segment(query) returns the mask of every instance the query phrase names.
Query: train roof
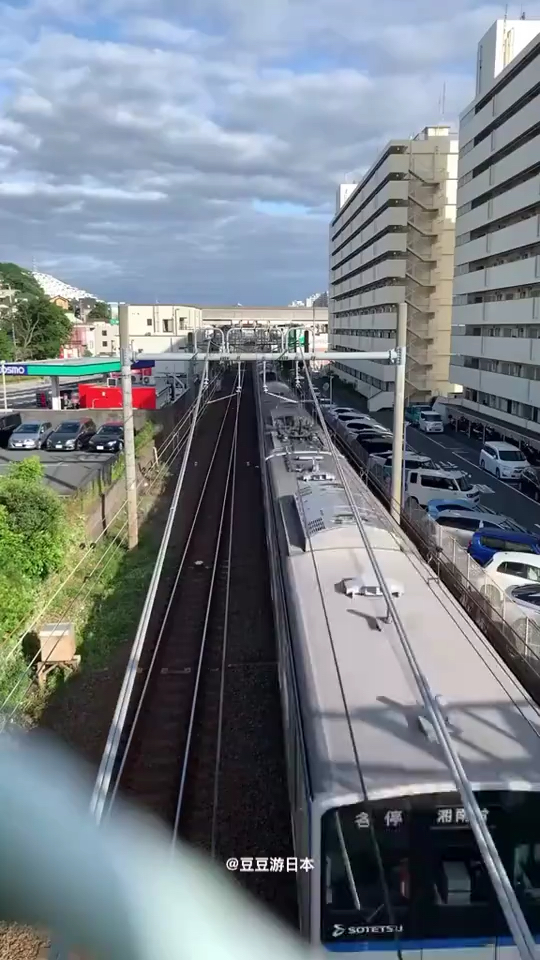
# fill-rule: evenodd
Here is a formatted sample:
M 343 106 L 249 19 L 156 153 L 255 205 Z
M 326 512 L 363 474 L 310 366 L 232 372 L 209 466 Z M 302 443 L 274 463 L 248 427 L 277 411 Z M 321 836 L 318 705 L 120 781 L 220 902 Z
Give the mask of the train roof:
M 329 449 L 322 430 L 299 403 L 287 385 L 272 383 L 262 401 L 266 448 L 274 498 L 284 533 L 289 596 L 292 601 L 293 645 L 313 793 L 324 806 L 365 800 L 356 762 L 358 756 L 369 800 L 456 790 L 455 785 L 430 726 L 394 624 L 386 622 L 386 606 L 347 497 L 336 468 L 337 450 Z M 441 697 L 450 734 L 474 789 L 540 790 L 540 712 L 487 641 L 343 457 L 344 472 L 387 585 L 396 593 L 396 605 L 417 659 L 434 695 Z

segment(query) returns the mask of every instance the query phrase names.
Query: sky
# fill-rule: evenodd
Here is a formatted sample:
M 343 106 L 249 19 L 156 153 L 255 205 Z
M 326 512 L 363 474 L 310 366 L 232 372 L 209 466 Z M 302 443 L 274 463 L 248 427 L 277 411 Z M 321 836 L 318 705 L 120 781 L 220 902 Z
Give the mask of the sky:
M 456 126 L 458 114 L 473 97 L 476 44 L 494 20 L 504 15 L 504 5 L 467 0 L 439 3 L 426 0 L 82 0 L 4 0 L 0 5 L 0 258 L 35 268 L 111 301 L 278 305 L 328 288 L 328 224 L 334 212 L 337 183 L 359 179 L 388 139 L 414 135 L 427 125 L 444 120 Z M 540 0 L 524 4 L 528 17 L 540 16 Z M 508 4 L 508 16 L 520 16 L 522 6 Z M 444 118 L 440 108 L 445 84 Z

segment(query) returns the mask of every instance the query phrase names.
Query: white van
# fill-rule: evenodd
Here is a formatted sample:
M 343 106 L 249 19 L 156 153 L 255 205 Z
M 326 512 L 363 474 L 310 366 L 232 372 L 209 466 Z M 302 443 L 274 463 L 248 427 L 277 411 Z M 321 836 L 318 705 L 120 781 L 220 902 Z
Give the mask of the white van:
M 509 443 L 500 441 L 485 442 L 480 454 L 480 467 L 500 479 L 513 480 L 519 480 L 524 470 L 529 464 L 523 453 L 515 446 Z
M 429 411 L 423 410 L 419 412 L 417 426 L 420 431 L 428 433 L 442 433 L 444 430 L 444 424 L 441 415 L 431 410 Z
M 405 479 L 405 500 L 425 507 L 431 500 L 443 498 L 449 500 L 453 499 L 468 500 L 475 504 L 479 502 L 480 493 L 477 487 L 471 483 L 468 475 L 462 470 L 421 469 L 407 471 Z

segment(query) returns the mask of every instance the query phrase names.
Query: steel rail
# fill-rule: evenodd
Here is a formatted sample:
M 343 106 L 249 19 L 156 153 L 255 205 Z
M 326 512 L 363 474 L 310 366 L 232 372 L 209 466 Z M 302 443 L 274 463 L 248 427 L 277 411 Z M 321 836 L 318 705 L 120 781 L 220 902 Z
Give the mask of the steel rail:
M 117 795 L 122 775 L 126 764 L 133 738 L 142 710 L 157 658 L 168 623 L 170 613 L 175 601 L 177 588 L 182 575 L 186 558 L 190 545 L 219 446 L 230 404 L 229 402 L 222 421 L 209 466 L 201 491 L 185 545 L 176 574 L 156 643 L 146 675 L 143 687 L 138 701 L 134 718 L 130 728 L 127 740 L 112 788 L 109 800 L 109 811 L 112 806 Z M 187 464 L 187 457 L 184 458 Z
M 522 911 L 490 833 L 486 825 L 459 756 L 449 734 L 439 703 L 433 694 L 416 658 L 394 601 L 365 530 L 363 522 L 343 469 L 340 458 L 336 456 L 334 460 L 364 545 L 386 603 L 388 614 L 394 625 L 422 699 L 435 731 L 439 743 L 453 776 L 498 900 L 514 939 L 522 960 L 537 960 L 537 948 Z M 304 363 L 305 373 L 327 443 L 331 443 L 330 435 L 314 390 L 308 364 Z
M 214 557 L 206 607 L 192 700 L 182 766 L 181 775 L 172 834 L 172 847 L 174 848 L 177 840 L 190 759 L 198 700 L 211 612 L 214 600 L 214 590 L 215 580 L 219 564 L 228 498 L 236 460 L 238 428 L 239 399 L 242 394 L 237 394 L 235 423 L 226 477 L 223 503 L 219 523 Z M 230 569 L 227 576 L 226 611 L 228 611 L 228 591 L 230 584 Z M 232 516 L 233 502 L 231 497 L 231 529 L 232 533 Z M 224 637 L 227 631 L 227 621 L 225 618 L 224 631 Z

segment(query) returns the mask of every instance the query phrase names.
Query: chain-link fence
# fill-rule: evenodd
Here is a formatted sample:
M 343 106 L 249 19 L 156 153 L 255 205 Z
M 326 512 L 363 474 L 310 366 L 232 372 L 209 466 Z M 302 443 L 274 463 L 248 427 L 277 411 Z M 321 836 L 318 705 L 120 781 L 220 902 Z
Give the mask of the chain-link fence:
M 448 531 L 436 524 L 423 508 L 405 496 L 402 503 L 401 526 L 424 558 L 431 566 L 439 578 L 458 600 L 512 670 L 536 699 L 540 700 L 540 614 L 529 616 L 522 606 L 510 598 L 503 587 L 492 578 L 469 554 L 466 547 Z M 375 462 L 358 443 L 349 441 L 329 423 L 334 440 L 360 472 L 362 478 L 385 505 L 390 508 L 391 486 L 391 469 Z

